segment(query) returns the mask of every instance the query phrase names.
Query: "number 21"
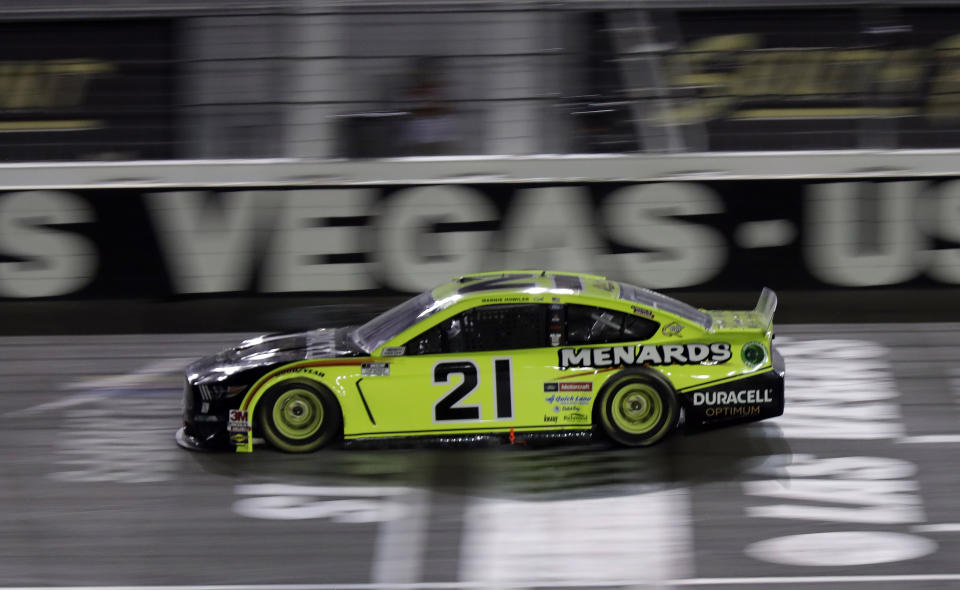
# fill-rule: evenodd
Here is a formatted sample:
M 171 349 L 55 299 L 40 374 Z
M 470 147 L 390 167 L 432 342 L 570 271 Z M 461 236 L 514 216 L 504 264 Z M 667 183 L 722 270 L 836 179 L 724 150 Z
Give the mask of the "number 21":
M 477 404 L 463 406 L 458 403 L 475 391 L 479 383 L 479 373 L 476 363 L 468 360 L 439 362 L 434 366 L 432 384 L 437 385 L 449 384 L 451 375 L 461 375 L 463 380 L 434 403 L 434 422 L 457 421 L 479 421 L 481 417 L 481 406 Z M 513 419 L 512 388 L 512 364 L 510 358 L 495 358 L 493 361 L 495 414 L 497 419 Z

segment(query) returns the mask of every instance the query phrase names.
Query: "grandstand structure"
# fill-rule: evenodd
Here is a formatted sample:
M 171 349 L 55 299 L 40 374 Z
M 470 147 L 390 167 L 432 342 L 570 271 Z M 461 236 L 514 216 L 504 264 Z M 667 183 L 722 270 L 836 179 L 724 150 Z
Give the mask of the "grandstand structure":
M 285 158 L 306 159 L 600 153 L 658 153 L 773 150 L 949 148 L 960 145 L 960 59 L 960 4 L 955 2 L 731 1 L 680 0 L 529 2 L 442 0 L 345 2 L 332 0 L 93 0 L 83 2 L 9 0 L 0 7 L 0 31 L 8 42 L 0 50 L 0 161 Z

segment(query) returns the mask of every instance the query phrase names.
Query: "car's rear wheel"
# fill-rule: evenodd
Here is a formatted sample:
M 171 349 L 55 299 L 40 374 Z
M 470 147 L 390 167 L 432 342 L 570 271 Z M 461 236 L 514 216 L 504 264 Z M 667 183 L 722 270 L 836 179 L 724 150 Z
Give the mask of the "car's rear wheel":
M 626 370 L 619 373 L 607 382 L 598 400 L 600 420 L 604 431 L 615 441 L 628 446 L 650 446 L 660 441 L 676 428 L 679 420 L 680 406 L 672 387 L 662 376 L 646 370 Z
M 334 395 L 326 387 L 303 380 L 294 380 L 281 383 L 270 388 L 264 395 L 259 405 L 260 422 L 266 440 L 277 449 L 292 453 L 304 453 L 314 451 L 328 444 L 339 434 L 342 422 L 342 411 Z

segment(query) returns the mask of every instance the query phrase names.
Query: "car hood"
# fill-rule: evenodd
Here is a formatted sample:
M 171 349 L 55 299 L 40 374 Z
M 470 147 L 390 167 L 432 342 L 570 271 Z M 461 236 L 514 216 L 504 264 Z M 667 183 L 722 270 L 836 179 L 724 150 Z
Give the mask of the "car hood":
M 227 380 L 233 375 L 255 369 L 268 369 L 275 366 L 302 360 L 359 356 L 360 352 L 349 343 L 349 335 L 353 328 L 340 328 L 338 329 L 319 329 L 296 333 L 264 335 L 242 341 L 239 345 L 199 360 L 189 365 L 186 370 L 187 378 L 193 385 L 223 382 Z

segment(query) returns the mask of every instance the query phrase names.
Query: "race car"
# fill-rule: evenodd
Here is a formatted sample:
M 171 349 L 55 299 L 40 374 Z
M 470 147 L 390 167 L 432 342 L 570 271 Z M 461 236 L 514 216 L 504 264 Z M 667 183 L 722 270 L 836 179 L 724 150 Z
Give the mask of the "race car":
M 195 362 L 186 369 L 183 424 L 175 439 L 185 448 L 252 451 L 255 440 L 292 454 L 310 452 L 341 441 L 383 443 L 400 438 L 440 439 L 449 442 L 499 439 L 515 443 L 554 438 L 566 440 L 604 436 L 625 446 L 652 446 L 680 426 L 718 426 L 760 420 L 780 415 L 784 408 L 784 361 L 773 346 L 772 320 L 777 301 L 774 291 L 764 289 L 753 311 L 714 311 L 698 309 L 657 292 L 593 275 L 547 271 L 500 271 L 465 275 L 399 304 L 360 326 L 256 337 L 220 353 Z

